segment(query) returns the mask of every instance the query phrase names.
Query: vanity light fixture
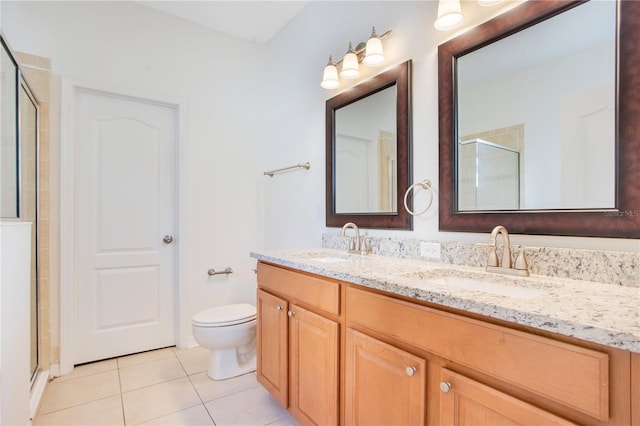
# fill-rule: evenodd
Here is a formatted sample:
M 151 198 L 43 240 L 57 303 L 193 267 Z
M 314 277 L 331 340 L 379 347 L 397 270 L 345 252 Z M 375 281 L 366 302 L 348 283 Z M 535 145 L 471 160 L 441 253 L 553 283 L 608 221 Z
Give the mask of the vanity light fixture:
M 330 54 L 328 63 L 325 67 L 323 75 L 323 79 L 321 83 L 321 86 L 326 89 L 334 89 L 338 87 L 339 83 L 337 65 L 333 60 Z
M 460 0 L 438 0 L 438 17 L 434 23 L 434 27 L 439 30 L 444 31 L 452 29 L 456 27 L 463 22 L 464 18 L 461 8 Z M 501 0 L 477 0 L 479 5 L 484 6 L 493 6 L 503 1 Z
M 376 66 L 381 64 L 385 61 L 382 43 L 381 38 L 377 35 L 375 31 L 375 27 L 372 27 L 372 31 L 369 39 L 366 44 L 366 54 L 363 60 L 364 63 L 369 66 Z
M 340 84 L 338 76 L 338 66 L 341 65 L 340 77 L 347 79 L 354 79 L 360 76 L 359 62 L 363 62 L 366 65 L 372 67 L 383 64 L 385 59 L 382 43 L 382 39 L 391 34 L 391 29 L 381 35 L 376 34 L 375 27 L 373 27 L 370 37 L 366 44 L 363 42 L 359 43 L 354 50 L 351 41 L 349 47 L 343 59 L 337 63 L 333 61 L 332 56 L 329 56 L 329 60 L 324 69 L 321 87 L 328 89 L 336 89 Z
M 360 76 L 358 61 L 358 57 L 350 41 L 348 50 L 343 59 L 342 64 L 342 69 L 340 73 L 340 76 L 347 79 L 354 79 Z
M 434 27 L 439 30 L 449 30 L 459 25 L 464 19 L 461 9 L 460 0 L 439 0 L 438 7 L 438 17 L 434 23 Z

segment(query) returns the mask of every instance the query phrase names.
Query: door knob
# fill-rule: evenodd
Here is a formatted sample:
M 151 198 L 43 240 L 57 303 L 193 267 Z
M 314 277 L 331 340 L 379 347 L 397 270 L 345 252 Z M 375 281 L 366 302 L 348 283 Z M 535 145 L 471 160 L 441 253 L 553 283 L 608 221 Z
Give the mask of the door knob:
M 163 239 L 163 241 L 165 244 L 169 244 L 172 243 L 173 239 L 174 238 L 170 235 L 165 235 Z
M 413 376 L 417 370 L 416 367 L 411 366 L 407 366 L 405 371 L 408 376 Z
M 444 382 L 441 382 L 439 386 L 441 391 L 444 393 L 448 393 L 449 392 L 451 388 L 451 384 L 443 381 Z
M 277 311 L 279 311 L 283 310 L 283 306 L 279 305 L 277 305 L 276 308 Z
M 291 311 L 288 311 L 288 316 L 291 317 L 295 316 L 295 312 Z

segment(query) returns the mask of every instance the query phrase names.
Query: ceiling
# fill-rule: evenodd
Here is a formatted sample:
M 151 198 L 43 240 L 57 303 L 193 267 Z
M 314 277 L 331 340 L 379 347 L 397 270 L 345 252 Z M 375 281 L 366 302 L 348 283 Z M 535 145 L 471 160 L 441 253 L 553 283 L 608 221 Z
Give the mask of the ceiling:
M 296 15 L 306 6 L 308 0 L 282 1 L 255 1 L 243 0 L 239 1 L 201 0 L 167 0 L 137 0 L 140 4 L 180 17 L 259 44 L 265 44 Z

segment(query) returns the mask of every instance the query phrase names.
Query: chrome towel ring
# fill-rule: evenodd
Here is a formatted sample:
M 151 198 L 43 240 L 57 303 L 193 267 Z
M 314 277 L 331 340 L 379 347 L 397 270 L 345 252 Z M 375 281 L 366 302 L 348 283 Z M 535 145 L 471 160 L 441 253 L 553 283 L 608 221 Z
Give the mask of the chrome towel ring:
M 415 216 L 421 215 L 427 212 L 431 206 L 433 201 L 433 191 L 430 180 L 426 179 L 415 183 L 409 187 L 405 193 L 404 198 L 404 206 L 407 212 L 412 215 Z M 425 209 L 417 213 L 411 210 L 408 206 L 408 196 L 412 191 L 414 187 L 419 187 L 429 191 L 430 197 L 428 204 Z

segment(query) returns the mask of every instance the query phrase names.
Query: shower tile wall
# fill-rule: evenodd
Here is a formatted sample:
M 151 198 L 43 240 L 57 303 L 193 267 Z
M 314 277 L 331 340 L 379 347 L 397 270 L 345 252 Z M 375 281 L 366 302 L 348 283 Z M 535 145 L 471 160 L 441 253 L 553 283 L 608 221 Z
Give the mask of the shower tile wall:
M 49 170 L 50 148 L 50 130 L 49 119 L 50 113 L 51 61 L 47 58 L 16 52 L 15 56 L 19 63 L 25 79 L 38 100 L 39 104 L 40 124 L 38 154 L 38 183 L 39 187 L 38 198 L 38 249 L 39 257 L 38 262 L 39 284 L 39 315 L 40 367 L 45 370 L 49 369 L 50 363 L 58 362 L 58 349 L 51 348 L 50 333 L 50 310 L 51 306 L 50 289 L 51 285 L 50 262 L 50 200 L 49 192 L 50 184 Z

